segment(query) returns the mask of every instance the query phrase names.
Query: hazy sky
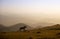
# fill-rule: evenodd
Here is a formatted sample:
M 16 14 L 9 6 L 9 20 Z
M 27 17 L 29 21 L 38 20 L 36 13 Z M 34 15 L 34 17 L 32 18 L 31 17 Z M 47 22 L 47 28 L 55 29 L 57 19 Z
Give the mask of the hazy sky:
M 18 23 L 25 23 L 30 25 L 42 23 L 60 23 L 60 0 L 0 0 L 0 24 L 8 25 L 12 25 Z

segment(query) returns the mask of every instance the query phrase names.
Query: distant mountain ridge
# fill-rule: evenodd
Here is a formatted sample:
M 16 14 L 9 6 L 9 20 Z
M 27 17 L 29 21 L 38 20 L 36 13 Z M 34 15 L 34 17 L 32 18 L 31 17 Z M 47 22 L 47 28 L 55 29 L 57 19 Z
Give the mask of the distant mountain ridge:
M 5 30 L 6 27 L 4 25 L 0 24 L 0 31 L 1 33 L 4 29 Z
M 1 23 L 0 26 L 0 32 L 9 32 L 14 31 L 18 31 L 20 27 L 27 26 L 27 30 L 30 30 L 31 28 L 31 27 L 23 23 L 19 23 L 14 25 L 13 25 L 10 27 L 4 27 Z
M 33 29 L 34 30 L 33 28 L 28 25 L 27 25 L 23 23 L 19 23 L 14 25 L 13 25 L 10 27 L 5 27 L 4 25 L 0 24 L 0 32 L 8 32 L 19 31 L 20 27 L 27 26 L 27 30 L 29 30 Z M 49 26 L 40 28 L 39 27 L 35 27 L 38 29 L 45 30 L 60 30 L 60 24 L 56 24 L 56 25 Z
M 55 24 L 57 25 L 54 25 L 42 28 L 42 29 L 53 30 L 60 30 L 60 24 Z

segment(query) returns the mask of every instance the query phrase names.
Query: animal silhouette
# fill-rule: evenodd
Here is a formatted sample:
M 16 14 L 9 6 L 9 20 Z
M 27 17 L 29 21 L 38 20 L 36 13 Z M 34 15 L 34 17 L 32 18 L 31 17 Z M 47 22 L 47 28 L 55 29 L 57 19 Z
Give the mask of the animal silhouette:
M 24 27 L 20 27 L 20 31 L 26 31 L 27 26 L 22 26 Z

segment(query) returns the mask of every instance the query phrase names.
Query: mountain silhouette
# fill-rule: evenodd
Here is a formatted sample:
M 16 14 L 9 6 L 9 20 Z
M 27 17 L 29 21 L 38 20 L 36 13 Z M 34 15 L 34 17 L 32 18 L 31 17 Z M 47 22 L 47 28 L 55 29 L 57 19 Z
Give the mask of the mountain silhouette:
M 30 30 L 31 28 L 31 27 L 23 23 L 19 23 L 14 25 L 13 25 L 9 27 L 3 27 L 3 25 L 0 25 L 0 32 L 10 32 L 17 31 L 21 28 L 19 27 L 27 26 L 27 30 Z
M 13 25 L 10 27 L 8 28 L 12 31 L 17 31 L 21 28 L 20 27 L 26 26 L 28 31 L 31 27 L 23 23 L 19 23 L 15 25 Z
M 20 28 L 26 26 L 27 27 L 27 31 L 28 30 L 34 29 L 28 25 L 27 25 L 23 23 L 19 23 L 14 25 L 13 25 L 9 27 L 5 27 L 4 25 L 0 24 L 0 32 L 8 32 L 19 31 Z M 60 30 L 60 24 L 56 24 L 56 25 L 49 26 L 40 28 L 36 27 L 37 28 L 43 30 Z
M 6 28 L 4 25 L 0 24 L 0 32 L 4 31 Z
M 60 24 L 55 24 L 57 25 L 54 25 L 42 28 L 42 29 L 53 30 L 60 30 Z

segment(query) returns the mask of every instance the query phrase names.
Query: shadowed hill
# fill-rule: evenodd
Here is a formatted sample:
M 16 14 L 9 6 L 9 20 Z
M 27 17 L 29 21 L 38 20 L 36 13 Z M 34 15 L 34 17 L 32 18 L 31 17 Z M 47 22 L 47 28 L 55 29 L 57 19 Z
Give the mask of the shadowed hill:
M 17 31 L 21 28 L 19 27 L 23 27 L 26 26 L 28 31 L 29 30 L 32 28 L 30 26 L 23 23 L 19 23 L 14 25 L 13 25 L 10 27 L 8 28 L 12 31 Z
M 60 30 L 56 30 L 57 29 L 60 28 L 60 25 L 59 24 L 53 25 L 51 26 L 40 28 L 39 29 L 33 29 L 33 30 L 31 30 L 29 32 L 6 32 L 6 33 L 2 33 L 2 34 L 0 34 L 0 36 L 3 36 L 2 38 L 4 38 L 4 39 L 60 39 Z M 19 26 L 20 24 L 17 24 Z M 51 29 L 53 29 L 52 31 Z M 55 29 L 55 28 L 57 28 Z M 24 24 L 25 25 L 25 24 Z M 3 34 L 3 35 L 2 35 Z M 1 37 L 0 38 L 1 38 Z
M 5 28 L 4 25 L 0 24 L 0 29 Z
M 0 24 L 0 32 L 8 32 L 19 31 L 20 27 L 26 26 L 27 28 L 27 30 L 32 30 L 30 29 L 37 30 L 35 29 L 46 30 L 60 30 L 60 24 L 58 24 L 54 25 L 41 28 L 37 27 L 34 29 L 28 25 L 27 25 L 23 23 L 20 23 L 13 25 L 9 27 L 4 27 L 4 25 Z
M 27 30 L 33 29 L 31 27 L 23 23 L 19 23 L 14 25 L 13 25 L 10 27 L 5 27 L 2 25 L 0 25 L 0 32 L 9 32 L 18 31 L 20 27 L 27 26 Z
M 0 32 L 4 31 L 6 28 L 4 25 L 0 24 Z
M 57 25 L 54 25 L 42 28 L 42 29 L 53 30 L 60 30 L 60 24 L 55 24 Z

